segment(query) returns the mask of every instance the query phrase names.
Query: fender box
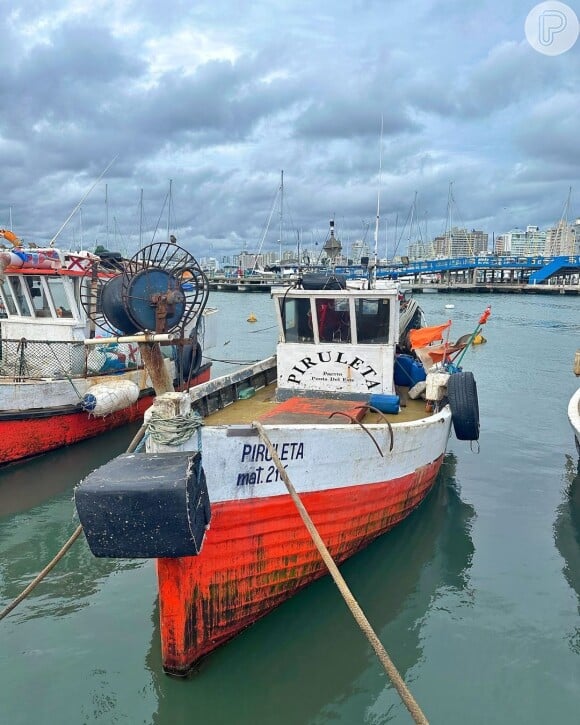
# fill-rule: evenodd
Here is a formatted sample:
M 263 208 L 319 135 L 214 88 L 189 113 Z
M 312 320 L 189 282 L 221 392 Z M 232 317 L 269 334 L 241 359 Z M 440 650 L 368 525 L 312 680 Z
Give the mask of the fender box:
M 91 552 L 98 557 L 121 558 L 148 558 L 193 556 L 200 553 L 211 513 L 206 481 L 199 453 L 177 452 L 173 453 L 143 453 L 123 454 L 89 474 L 75 489 L 75 504 Z

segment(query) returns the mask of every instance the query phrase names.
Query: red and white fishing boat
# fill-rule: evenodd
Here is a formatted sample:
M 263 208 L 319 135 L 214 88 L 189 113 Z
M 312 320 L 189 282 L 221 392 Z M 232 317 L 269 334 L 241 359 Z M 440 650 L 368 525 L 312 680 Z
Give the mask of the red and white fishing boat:
M 110 254 L 105 258 L 83 251 L 62 251 L 56 248 L 25 247 L 11 230 L 0 230 L 0 234 L 14 246 L 0 251 L 0 464 L 10 463 L 88 438 L 130 422 L 140 420 L 153 400 L 154 390 L 143 364 L 139 342 L 144 336 L 120 344 L 110 337 L 116 333 L 100 316 L 100 296 L 107 282 L 114 279 L 118 294 L 122 294 L 121 282 L 126 264 L 118 255 Z M 210 362 L 203 358 L 202 343 L 207 349 L 212 343 L 214 310 L 202 309 L 196 333 L 184 347 L 164 347 L 166 372 L 179 385 L 195 385 L 210 378 Z
M 204 383 L 184 394 L 161 394 L 145 416 L 152 426 L 144 453 L 127 453 L 93 472 L 75 490 L 76 505 L 90 548 L 96 556 L 157 558 L 163 665 L 168 674 L 185 675 L 209 653 L 327 571 L 301 519 L 280 473 L 283 466 L 333 558 L 340 563 L 406 518 L 429 495 L 442 462 L 453 423 L 458 439 L 479 439 L 479 412 L 475 379 L 444 359 L 427 372 L 416 358 L 406 370 L 410 382 L 397 377 L 400 301 L 397 283 L 369 289 L 348 289 L 338 277 L 323 285 L 303 279 L 297 286 L 272 290 L 279 330 L 279 341 L 275 355 L 241 371 Z M 159 419 L 169 428 L 173 420 L 191 422 L 190 439 L 170 441 L 155 434 Z M 429 330 L 419 330 L 423 349 L 448 335 L 449 323 Z M 280 462 L 274 460 L 267 443 L 272 443 Z

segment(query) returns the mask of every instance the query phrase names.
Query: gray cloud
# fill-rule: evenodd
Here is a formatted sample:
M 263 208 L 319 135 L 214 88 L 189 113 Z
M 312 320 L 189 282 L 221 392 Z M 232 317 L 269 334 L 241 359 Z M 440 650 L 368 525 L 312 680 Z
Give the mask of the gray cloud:
M 5 17 L 0 80 L 0 224 L 7 225 L 10 212 L 20 236 L 42 242 L 52 236 L 112 158 L 118 156 L 107 175 L 83 204 L 82 223 L 78 214 L 61 235 L 61 244 L 91 244 L 106 238 L 105 187 L 108 201 L 109 243 L 130 248 L 139 242 L 141 189 L 144 197 L 145 242 L 167 224 L 167 193 L 172 178 L 175 229 L 180 242 L 199 255 L 221 256 L 255 248 L 262 237 L 281 173 L 285 169 L 287 245 L 294 245 L 299 228 L 304 238 L 324 238 L 331 215 L 345 238 L 362 236 L 376 212 L 381 116 L 383 120 L 381 210 L 394 241 L 395 219 L 399 232 L 417 192 L 418 215 L 433 236 L 444 228 L 449 181 L 453 181 L 457 205 L 466 226 L 482 226 L 491 233 L 531 223 L 547 226 L 556 220 L 569 186 L 578 187 L 579 152 L 575 140 L 579 62 L 576 49 L 552 59 L 530 49 L 522 34 L 527 5 L 507 8 L 497 0 L 465 3 L 421 1 L 413 5 L 362 0 L 346 4 L 261 1 L 246 7 L 224 0 L 201 5 L 178 1 L 107 4 L 98 1 L 85 7 L 25 0 Z M 276 216 L 266 243 L 274 250 L 278 236 Z

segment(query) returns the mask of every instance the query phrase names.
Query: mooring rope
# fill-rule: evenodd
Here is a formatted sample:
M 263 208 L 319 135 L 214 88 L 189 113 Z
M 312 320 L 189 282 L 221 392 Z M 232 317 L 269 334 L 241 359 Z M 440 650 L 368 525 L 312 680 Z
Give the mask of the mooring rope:
M 157 443 L 172 446 L 177 446 L 190 439 L 195 431 L 200 429 L 203 424 L 203 419 L 199 414 L 193 411 L 187 416 L 179 415 L 169 419 L 162 418 L 154 410 L 149 420 L 149 434 L 152 440 Z
M 0 613 L 0 621 L 3 619 L 21 603 L 36 587 L 48 574 L 65 555 L 79 537 L 83 529 L 82 525 L 79 525 L 67 541 L 56 555 L 49 563 L 21 593 L 6 607 Z M 143 424 L 137 432 L 127 449 L 126 453 L 134 452 L 145 433 L 147 428 L 147 424 Z
M 346 603 L 359 626 L 367 638 L 390 679 L 415 722 L 424 725 L 428 725 L 428 721 L 406 685 L 358 603 L 352 594 L 296 491 L 265 430 L 260 422 L 254 421 L 252 425 L 256 428 L 261 439 L 267 447 L 280 475 L 297 509 L 321 556 Z

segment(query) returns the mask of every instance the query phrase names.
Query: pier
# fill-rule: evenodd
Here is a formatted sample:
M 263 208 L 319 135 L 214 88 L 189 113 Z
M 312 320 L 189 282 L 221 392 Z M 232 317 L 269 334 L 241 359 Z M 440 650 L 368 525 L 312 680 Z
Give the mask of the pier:
M 442 284 L 411 284 L 413 293 L 439 293 L 443 294 L 450 293 L 471 293 L 488 294 L 492 293 L 509 294 L 543 294 L 580 296 L 580 284 L 541 284 L 535 285 L 504 282 L 496 283 L 464 283 Z
M 416 293 L 453 292 L 580 295 L 580 255 L 550 257 L 538 256 L 524 257 L 479 255 L 471 257 L 460 257 L 444 259 L 410 261 L 403 263 L 381 264 L 377 265 L 376 274 L 378 279 L 397 279 L 409 283 Z M 210 289 L 216 291 L 251 292 L 270 292 L 272 288 L 290 284 L 297 279 L 295 275 L 281 276 L 255 274 L 240 276 L 212 275 L 209 279 Z M 358 265 L 336 266 L 335 272 L 352 279 L 368 277 L 368 268 Z M 321 268 L 312 271 L 321 272 L 330 271 Z

